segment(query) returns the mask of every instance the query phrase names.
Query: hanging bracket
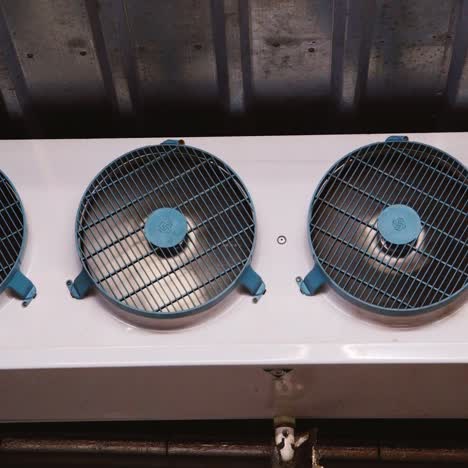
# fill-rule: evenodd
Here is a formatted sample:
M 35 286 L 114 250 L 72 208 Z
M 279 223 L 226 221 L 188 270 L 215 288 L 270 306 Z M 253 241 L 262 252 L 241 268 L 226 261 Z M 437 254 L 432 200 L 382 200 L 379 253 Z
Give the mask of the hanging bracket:
M 299 286 L 301 293 L 305 295 L 310 296 L 315 295 L 322 286 L 327 282 L 327 278 L 321 268 L 316 264 L 313 269 L 303 278 L 298 277 L 296 280 Z
M 74 281 L 68 280 L 66 284 L 69 290 L 72 297 L 76 299 L 83 299 L 88 293 L 91 287 L 93 286 L 93 282 L 88 273 L 83 269 Z
M 37 291 L 34 285 L 21 271 L 17 270 L 13 275 L 7 285 L 7 288 L 11 290 L 16 296 L 23 300 L 23 305 L 24 307 L 28 306 L 33 299 L 37 296 Z
M 265 284 L 260 276 L 253 269 L 249 264 L 242 274 L 240 278 L 240 283 L 254 298 L 255 303 L 265 294 L 266 290 Z

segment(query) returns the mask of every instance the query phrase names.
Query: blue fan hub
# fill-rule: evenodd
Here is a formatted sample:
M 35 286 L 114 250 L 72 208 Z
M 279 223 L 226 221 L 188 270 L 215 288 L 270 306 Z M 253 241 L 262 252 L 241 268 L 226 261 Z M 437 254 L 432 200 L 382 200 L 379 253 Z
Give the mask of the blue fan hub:
M 154 211 L 149 215 L 145 224 L 144 233 L 147 240 L 156 247 L 161 248 L 172 248 L 181 244 L 187 235 L 188 227 L 187 221 L 184 215 L 176 209 L 172 208 L 161 208 Z
M 420 218 L 417 212 L 409 206 L 401 204 L 395 204 L 384 209 L 378 218 L 377 223 L 378 231 L 385 241 L 395 245 L 402 245 L 409 244 L 417 240 L 422 230 L 422 226 Z

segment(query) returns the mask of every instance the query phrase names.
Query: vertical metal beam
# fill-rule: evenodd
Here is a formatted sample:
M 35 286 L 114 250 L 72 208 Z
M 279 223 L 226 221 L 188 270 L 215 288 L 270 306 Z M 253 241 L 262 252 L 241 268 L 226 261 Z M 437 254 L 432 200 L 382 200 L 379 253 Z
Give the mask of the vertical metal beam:
M 0 41 L 5 59 L 10 81 L 13 88 L 14 94 L 10 95 L 10 100 L 4 96 L 4 105 L 10 117 L 14 119 L 23 120 L 25 128 L 29 137 L 40 137 L 42 134 L 37 118 L 34 113 L 32 101 L 22 67 L 16 51 L 5 13 L 3 4 L 0 3 Z
M 447 80 L 446 91 L 447 104 L 451 110 L 457 107 L 457 102 L 461 80 L 466 59 L 467 59 L 468 43 L 468 0 L 458 0 L 458 8 L 454 8 L 454 15 L 457 19 L 455 29 L 455 36 L 452 47 L 452 53 Z
M 239 0 L 239 18 L 240 40 L 241 61 L 242 67 L 243 98 L 244 104 L 244 110 L 249 111 L 248 107 L 252 105 L 253 91 L 253 76 L 251 54 L 252 49 L 251 44 L 251 27 L 250 23 L 251 19 L 250 4 L 250 0 Z
M 223 109 L 228 113 L 230 110 L 230 100 L 229 77 L 226 38 L 225 16 L 224 1 L 215 0 L 211 0 L 211 16 L 213 40 L 215 54 L 217 82 L 219 97 L 221 101 Z
M 131 121 L 135 123 L 136 116 L 141 114 L 141 105 L 139 86 L 138 70 L 135 52 L 135 46 L 128 18 L 126 0 L 86 0 L 88 13 L 93 31 L 93 36 L 103 75 L 104 84 L 112 104 L 118 111 L 125 125 Z
M 375 0 L 334 0 L 333 7 L 333 14 L 332 35 L 333 39 L 332 58 L 332 70 L 331 81 L 332 93 L 337 111 L 346 115 L 357 111 L 362 98 L 365 94 L 368 74 L 370 53 L 372 45 L 373 27 L 375 20 L 376 4 Z
M 136 55 L 136 47 L 131 27 L 128 16 L 128 6 L 126 0 L 110 1 L 115 5 L 115 10 L 118 20 L 118 33 L 120 40 L 120 45 L 123 63 L 123 67 L 128 87 L 130 99 L 132 103 L 133 113 L 136 119 L 136 123 L 143 123 L 143 112 L 144 114 L 143 101 L 141 95 L 141 91 L 137 60 Z
M 112 71 L 104 38 L 99 12 L 99 8 L 96 0 L 85 0 L 85 6 L 92 35 L 93 43 L 102 79 L 103 89 L 106 100 L 110 104 L 111 112 L 120 114 L 113 78 Z
M 246 110 L 250 93 L 251 76 L 250 57 L 250 49 L 249 4 L 248 0 L 211 0 L 211 9 L 213 36 L 215 49 L 218 87 L 223 106 L 227 112 L 233 115 L 243 114 Z
M 333 0 L 332 31 L 332 46 L 331 69 L 331 90 L 332 98 L 337 108 L 339 108 L 342 100 L 344 73 L 344 57 L 346 30 L 346 17 L 348 13 L 348 4 L 347 0 Z
M 96 52 L 100 48 L 102 60 L 101 64 L 103 71 L 107 68 L 106 77 L 103 77 L 107 89 L 115 95 L 111 99 L 116 100 L 113 104 L 117 109 L 121 119 L 121 123 L 126 129 L 126 135 L 134 133 L 128 130 L 128 124 L 136 130 L 137 118 L 142 119 L 142 105 L 140 97 L 140 86 L 134 40 L 128 18 L 127 10 L 128 6 L 126 0 L 86 0 L 89 14 L 99 18 L 95 20 L 100 24 L 92 31 L 97 43 L 101 43 L 100 47 L 96 46 Z

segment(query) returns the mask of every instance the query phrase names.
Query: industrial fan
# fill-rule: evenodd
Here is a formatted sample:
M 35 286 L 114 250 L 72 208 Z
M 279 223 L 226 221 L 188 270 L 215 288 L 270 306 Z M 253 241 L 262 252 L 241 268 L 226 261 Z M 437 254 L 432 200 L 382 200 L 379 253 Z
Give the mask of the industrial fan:
M 0 293 L 9 288 L 14 295 L 23 300 L 23 305 L 26 306 L 36 297 L 36 289 L 32 282 L 21 273 L 20 268 L 20 264 L 26 241 L 26 226 L 25 215 L 22 203 L 19 196 L 12 183 L 4 173 L 0 172 Z
M 76 244 L 83 268 L 76 280 L 67 282 L 72 297 L 82 299 L 93 286 L 122 309 L 138 316 L 153 318 L 175 318 L 196 314 L 209 308 L 221 300 L 239 283 L 257 300 L 265 291 L 265 284 L 250 265 L 254 249 L 256 228 L 254 207 L 248 192 L 237 174 L 221 160 L 202 150 L 185 145 L 182 141 L 168 140 L 159 145 L 140 148 L 119 157 L 100 172 L 87 188 L 81 201 L 76 220 Z
M 408 137 L 390 137 L 384 142 L 375 143 L 355 150 L 337 162 L 326 174 L 318 186 L 311 202 L 308 220 L 308 235 L 315 263 L 313 270 L 303 279 L 298 278 L 301 293 L 313 296 L 326 281 L 343 296 L 354 303 L 374 312 L 391 316 L 407 316 L 419 314 L 442 307 L 466 291 L 468 275 L 467 247 L 468 239 L 467 206 L 468 202 L 467 169 L 453 157 L 436 148 L 420 143 L 408 141 Z

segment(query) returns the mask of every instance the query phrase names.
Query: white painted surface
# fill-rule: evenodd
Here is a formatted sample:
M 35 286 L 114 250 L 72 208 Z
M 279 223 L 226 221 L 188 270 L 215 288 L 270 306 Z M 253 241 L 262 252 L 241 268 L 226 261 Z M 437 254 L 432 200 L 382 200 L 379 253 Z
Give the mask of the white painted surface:
M 145 415 L 131 407 L 124 408 L 125 395 L 132 391 L 134 366 L 152 368 L 155 376 L 164 376 L 165 366 L 196 366 L 205 373 L 210 366 L 222 366 L 215 378 L 226 376 L 226 386 L 233 378 L 229 366 L 247 378 L 253 367 L 260 374 L 251 382 L 254 387 L 266 377 L 261 367 L 284 366 L 314 370 L 318 364 L 329 364 L 341 393 L 350 368 L 340 364 L 394 364 L 468 363 L 468 310 L 464 297 L 452 313 L 407 327 L 371 320 L 336 299 L 329 289 L 312 298 L 301 295 L 295 281 L 296 276 L 305 275 L 312 265 L 306 232 L 307 211 L 316 184 L 334 161 L 361 145 L 382 140 L 389 135 L 356 135 L 235 138 L 189 138 L 186 143 L 209 151 L 226 161 L 240 174 L 251 194 L 257 211 L 258 237 L 253 264 L 265 281 L 268 291 L 258 304 L 253 304 L 251 298 L 236 292 L 217 306 L 217 310 L 192 327 L 168 331 L 143 329 L 125 323 L 114 316 L 115 309 L 96 294 L 81 301 L 72 300 L 64 282 L 76 276 L 80 268 L 74 240 L 74 221 L 80 199 L 89 182 L 106 164 L 127 151 L 144 145 L 161 143 L 162 139 L 0 141 L 1 168 L 11 179 L 20 193 L 26 210 L 29 232 L 24 270 L 38 287 L 38 296 L 27 309 L 19 301 L 3 295 L 0 300 L 0 400 L 9 404 L 0 406 L 0 419 L 107 419 L 213 417 L 209 404 L 217 406 L 212 382 L 196 400 L 202 415 L 179 402 L 192 383 L 178 380 L 178 390 L 166 389 L 167 397 L 172 399 L 173 414 L 167 412 L 167 400 Z M 45 406 L 36 399 L 24 405 L 24 386 L 36 381 L 38 393 L 46 397 L 47 389 L 55 385 L 74 393 L 79 380 L 87 380 L 87 368 L 106 368 L 113 386 L 120 382 L 121 388 L 102 389 L 88 396 L 89 411 L 80 412 L 51 398 Z M 410 139 L 437 146 L 467 164 L 467 133 L 409 135 Z M 238 412 L 239 417 L 270 417 L 265 388 L 252 393 L 257 396 Z M 303 402 L 295 409 L 305 415 L 343 417 L 354 412 L 331 405 L 312 410 Z M 119 415 L 110 415 L 102 409 L 108 392 L 121 395 Z M 404 380 L 395 384 L 425 388 L 423 378 L 437 378 L 425 370 L 420 379 L 412 380 L 403 373 Z M 417 402 L 417 392 L 412 392 L 395 415 L 411 412 L 411 401 Z M 462 396 L 450 406 L 431 410 L 441 416 L 452 416 Z M 236 417 L 231 408 L 219 406 L 218 417 Z M 456 375 L 456 385 L 468 385 L 468 371 Z M 281 234 L 287 237 L 287 245 L 279 245 L 276 240 Z M 311 385 L 307 372 L 298 385 Z M 383 397 L 368 407 L 376 409 L 384 403 Z M 417 371 L 425 366 L 402 366 Z M 326 388 L 312 398 L 325 396 Z M 446 381 L 447 391 L 455 382 Z

